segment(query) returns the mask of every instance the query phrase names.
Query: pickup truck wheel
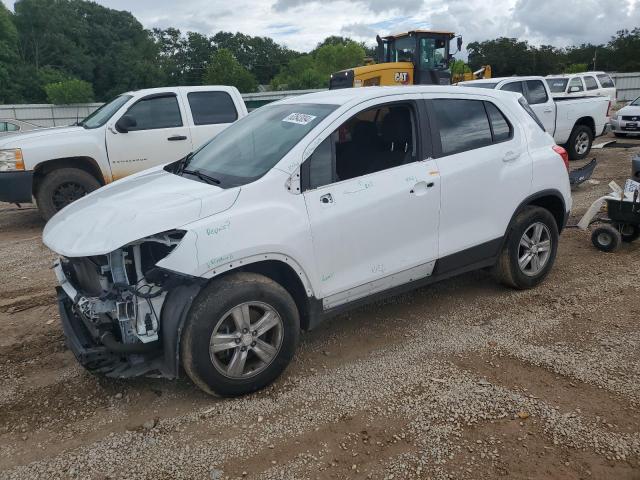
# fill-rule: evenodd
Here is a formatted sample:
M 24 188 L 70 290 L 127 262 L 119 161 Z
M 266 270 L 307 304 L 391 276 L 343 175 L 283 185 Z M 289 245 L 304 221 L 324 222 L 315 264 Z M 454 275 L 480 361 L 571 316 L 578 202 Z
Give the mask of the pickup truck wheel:
M 36 202 L 42 217 L 47 221 L 63 208 L 73 202 L 93 191 L 97 189 L 101 186 L 97 179 L 89 173 L 83 170 L 74 168 L 60 168 L 47 174 L 41 182 L 36 193 Z
M 504 248 L 494 269 L 494 274 L 500 282 L 508 286 L 519 289 L 533 288 L 543 281 L 550 271 L 554 263 L 557 252 L 559 234 L 556 222 L 552 214 L 546 209 L 535 206 L 527 206 L 515 218 L 509 230 Z
M 268 278 L 254 273 L 240 272 L 211 282 L 196 298 L 188 315 L 181 341 L 182 363 L 186 372 L 195 384 L 207 393 L 228 396 L 242 395 L 261 389 L 274 381 L 284 370 L 292 358 L 298 344 L 300 325 L 298 310 L 292 297 L 282 286 Z
M 593 140 L 593 133 L 590 128 L 584 125 L 577 125 L 573 130 L 569 138 L 567 148 L 570 160 L 579 160 L 585 158 L 588 154 L 590 152 Z

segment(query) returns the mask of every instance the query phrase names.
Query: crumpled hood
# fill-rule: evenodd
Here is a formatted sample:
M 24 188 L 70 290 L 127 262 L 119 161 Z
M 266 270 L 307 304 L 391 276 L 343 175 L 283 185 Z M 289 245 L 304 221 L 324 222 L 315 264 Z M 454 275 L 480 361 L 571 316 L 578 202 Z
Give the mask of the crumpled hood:
M 106 254 L 131 242 L 151 235 L 174 229 L 197 220 L 226 210 L 232 206 L 239 194 L 240 188 L 224 189 L 169 173 L 160 168 L 155 168 L 110 184 L 71 204 L 54 216 L 46 225 L 43 234 L 43 241 L 51 250 L 68 257 L 80 257 Z
M 86 130 L 82 127 L 78 126 L 65 126 L 61 127 L 42 128 L 30 131 L 22 132 L 12 135 L 4 136 L 0 136 L 0 148 L 8 148 L 19 147 L 30 141 L 46 136 L 68 134 L 75 135 Z

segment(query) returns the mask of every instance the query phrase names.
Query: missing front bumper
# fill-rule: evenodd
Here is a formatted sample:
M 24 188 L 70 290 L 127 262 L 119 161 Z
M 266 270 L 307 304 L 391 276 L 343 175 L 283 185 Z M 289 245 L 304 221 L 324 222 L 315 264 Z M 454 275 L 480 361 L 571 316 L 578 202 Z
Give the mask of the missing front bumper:
M 121 354 L 110 351 L 107 347 L 94 340 L 82 319 L 73 309 L 73 302 L 63 288 L 57 287 L 57 298 L 61 321 L 66 339 L 66 344 L 81 365 L 90 372 L 116 378 L 127 378 L 144 375 L 167 376 L 163 367 L 163 358 L 160 353 L 144 355 L 140 354 Z

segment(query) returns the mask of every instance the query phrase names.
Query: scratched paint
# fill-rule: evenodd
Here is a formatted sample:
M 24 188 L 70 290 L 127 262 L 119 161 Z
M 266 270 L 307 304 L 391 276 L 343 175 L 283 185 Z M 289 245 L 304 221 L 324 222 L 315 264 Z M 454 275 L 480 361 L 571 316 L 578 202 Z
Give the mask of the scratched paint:
M 225 222 L 216 226 L 207 228 L 206 232 L 208 236 L 214 236 L 229 230 L 231 226 L 231 222 L 228 218 Z
M 335 274 L 332 273 L 328 274 L 322 275 L 321 280 L 322 282 L 326 282 L 330 280 L 335 276 L 333 275 Z
M 233 254 L 229 254 L 218 257 L 212 259 L 207 262 L 207 268 L 211 269 L 219 265 L 230 261 L 234 258 Z
M 374 185 L 372 180 L 365 181 L 361 180 L 359 180 L 357 184 L 357 188 L 354 190 L 350 191 L 346 191 L 343 193 L 348 194 L 353 194 L 362 192 L 369 189 L 373 187 L 373 185 Z
M 417 177 L 415 176 L 409 176 L 405 178 L 405 181 L 408 183 L 414 182 L 417 183 L 418 181 Z

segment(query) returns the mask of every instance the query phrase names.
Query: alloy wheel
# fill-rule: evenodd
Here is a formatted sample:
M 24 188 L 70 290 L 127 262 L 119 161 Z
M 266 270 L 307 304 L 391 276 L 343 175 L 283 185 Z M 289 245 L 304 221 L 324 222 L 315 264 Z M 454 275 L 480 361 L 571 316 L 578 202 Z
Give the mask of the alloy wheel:
M 527 228 L 520 239 L 518 251 L 518 264 L 521 271 L 528 276 L 534 276 L 540 273 L 544 269 L 548 262 L 551 254 L 551 234 L 549 229 L 544 223 L 536 222 Z
M 226 312 L 218 321 L 213 330 L 210 340 L 209 352 L 212 363 L 219 373 L 229 378 L 236 379 L 241 379 L 254 376 L 266 369 L 274 360 L 282 344 L 284 327 L 282 318 L 272 306 L 261 302 L 247 302 L 236 306 Z

